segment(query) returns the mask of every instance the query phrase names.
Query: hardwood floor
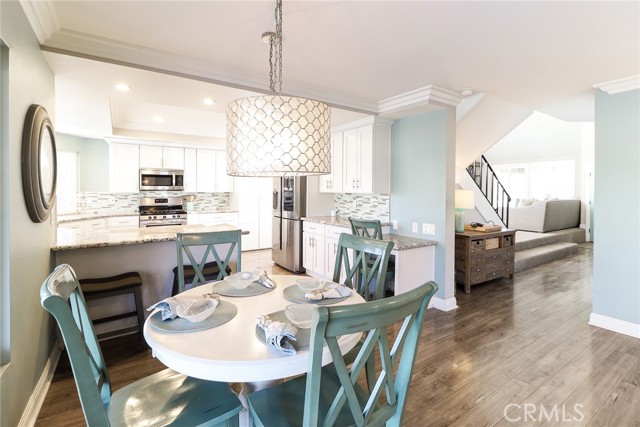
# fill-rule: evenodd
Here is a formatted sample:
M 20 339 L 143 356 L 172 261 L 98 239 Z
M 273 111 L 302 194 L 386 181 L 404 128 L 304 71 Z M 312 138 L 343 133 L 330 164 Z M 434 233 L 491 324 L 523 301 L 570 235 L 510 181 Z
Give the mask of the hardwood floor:
M 430 309 L 427 314 L 403 424 L 407 426 L 598 426 L 621 427 L 640 426 L 640 340 L 587 325 L 591 306 L 592 245 L 583 243 L 576 255 L 516 274 L 514 281 L 502 279 L 473 287 L 469 295 L 457 289 L 458 309 L 448 313 Z M 115 389 L 165 367 L 151 357 L 148 348 L 133 337 L 104 341 L 103 349 Z M 80 426 L 84 424 L 73 380 L 64 357 L 60 363 L 37 422 L 38 426 Z M 286 274 L 285 270 L 272 265 L 268 250 L 243 254 L 243 270 L 260 264 L 273 274 Z

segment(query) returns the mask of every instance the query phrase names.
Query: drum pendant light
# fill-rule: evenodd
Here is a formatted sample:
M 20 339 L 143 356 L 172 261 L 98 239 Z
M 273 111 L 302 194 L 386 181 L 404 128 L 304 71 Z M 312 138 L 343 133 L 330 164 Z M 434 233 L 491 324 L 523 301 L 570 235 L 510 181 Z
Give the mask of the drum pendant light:
M 230 103 L 227 108 L 227 174 L 233 176 L 298 176 L 327 174 L 331 172 L 330 131 L 330 107 L 325 103 L 305 98 L 282 95 L 282 0 L 277 0 L 275 12 L 276 32 L 263 34 L 263 38 L 268 37 L 270 48 L 270 88 L 274 95 L 264 95 L 238 99 Z

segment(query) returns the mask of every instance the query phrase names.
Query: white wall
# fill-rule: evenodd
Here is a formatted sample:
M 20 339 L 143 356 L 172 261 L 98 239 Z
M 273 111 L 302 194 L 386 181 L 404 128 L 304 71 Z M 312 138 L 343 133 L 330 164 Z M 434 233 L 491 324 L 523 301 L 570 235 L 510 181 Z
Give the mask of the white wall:
M 575 187 L 574 196 L 582 200 L 581 222 L 585 224 L 586 216 L 586 201 L 585 194 L 587 183 L 586 171 L 588 167 L 594 160 L 594 136 L 593 123 L 573 122 L 567 122 L 541 113 L 536 112 L 486 152 L 485 156 L 493 167 L 503 164 L 518 164 L 570 160 L 575 162 Z

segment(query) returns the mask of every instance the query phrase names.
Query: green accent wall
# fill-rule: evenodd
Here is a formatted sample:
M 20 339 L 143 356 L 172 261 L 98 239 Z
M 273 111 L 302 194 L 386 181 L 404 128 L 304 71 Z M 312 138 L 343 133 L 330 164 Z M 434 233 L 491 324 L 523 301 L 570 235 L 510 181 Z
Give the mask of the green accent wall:
M 18 1 L 0 1 L 0 37 L 8 48 L 8 55 L 3 55 L 2 74 L 2 125 L 0 145 L 0 155 L 2 159 L 0 196 L 1 200 L 1 250 L 0 257 L 2 304 L 2 367 L 0 371 L 0 425 L 9 427 L 17 425 L 43 371 L 53 346 L 55 335 L 52 323 L 40 304 L 39 287 L 50 271 L 50 248 L 55 238 L 55 226 L 49 221 L 35 224 L 30 220 L 23 195 L 21 165 L 22 132 L 26 113 L 31 103 L 45 106 L 54 124 L 55 101 L 54 75 L 45 60 L 38 42 Z
M 426 239 L 435 240 L 439 243 L 435 248 L 435 280 L 440 286 L 437 297 L 443 299 L 454 298 L 453 268 L 454 246 L 454 208 L 455 170 L 455 109 L 442 109 L 417 116 L 396 120 L 392 128 L 391 137 L 391 174 L 390 219 L 398 221 L 398 229 L 394 233 Z M 423 223 L 435 224 L 436 236 L 431 236 L 420 233 Z M 411 231 L 413 222 L 417 222 L 419 234 Z
M 69 151 L 78 153 L 78 192 L 108 192 L 109 166 L 109 152 L 108 145 L 104 140 L 98 139 L 87 138 L 66 134 L 56 134 L 57 151 Z
M 595 101 L 595 164 L 594 214 L 595 229 L 593 291 L 593 313 L 640 325 L 640 89 L 612 95 L 597 90 Z

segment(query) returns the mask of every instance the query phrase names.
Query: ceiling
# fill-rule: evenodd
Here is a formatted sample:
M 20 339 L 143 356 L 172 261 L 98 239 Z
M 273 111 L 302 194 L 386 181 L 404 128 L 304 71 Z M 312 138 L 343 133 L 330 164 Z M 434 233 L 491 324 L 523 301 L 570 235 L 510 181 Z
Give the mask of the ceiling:
M 389 100 L 432 85 L 454 95 L 466 87 L 521 107 L 538 110 L 566 120 L 584 121 L 593 119 L 593 85 L 640 74 L 640 6 L 639 2 L 453 1 L 319 1 L 285 0 L 283 7 L 283 89 L 284 93 L 319 98 L 334 107 L 333 125 L 363 117 L 363 113 L 378 115 Z M 273 30 L 275 1 L 54 1 L 20 0 L 56 76 L 56 125 L 58 131 L 97 136 L 109 132 L 126 134 L 145 131 L 207 138 L 224 136 L 224 113 L 227 101 L 268 89 L 268 48 L 259 37 L 263 32 Z M 133 88 L 126 94 L 114 92 L 113 84 L 126 80 Z M 211 108 L 201 104 L 206 95 L 218 101 Z M 165 122 L 160 124 L 150 121 L 152 115 L 163 115 Z

